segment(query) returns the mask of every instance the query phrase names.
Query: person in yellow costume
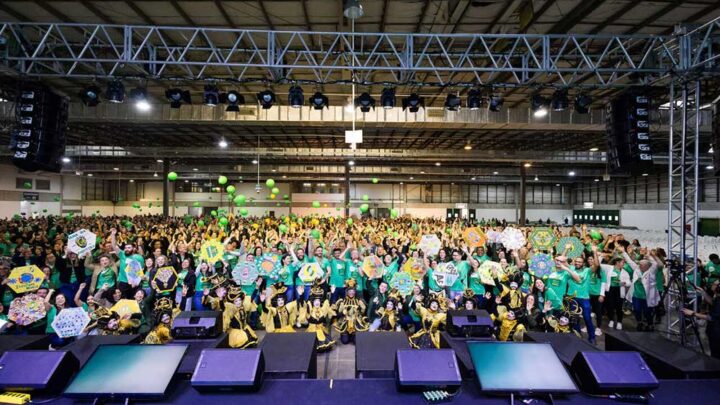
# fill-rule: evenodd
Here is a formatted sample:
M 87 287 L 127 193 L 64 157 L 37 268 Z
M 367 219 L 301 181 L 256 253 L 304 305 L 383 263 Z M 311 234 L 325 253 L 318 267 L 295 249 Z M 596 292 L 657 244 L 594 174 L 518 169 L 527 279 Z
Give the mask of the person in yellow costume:
M 270 290 L 260 295 L 260 300 L 264 302 L 260 319 L 267 333 L 288 333 L 295 332 L 294 328 L 298 319 L 298 301 L 293 301 L 289 303 L 285 303 L 285 295 L 287 288 L 282 281 L 271 285 Z
M 327 326 L 335 315 L 335 311 L 332 308 L 329 301 L 326 297 L 320 282 L 316 281 L 311 288 L 308 302 L 303 301 L 304 286 L 299 287 L 301 294 L 298 300 L 300 301 L 299 322 L 303 324 L 309 324 L 305 332 L 316 333 L 317 338 L 316 347 L 318 352 L 323 352 L 331 350 L 334 346 L 336 342 L 330 338 L 330 334 Z
M 522 272 L 516 272 L 508 277 L 509 283 L 509 287 L 504 284 L 498 283 L 496 278 L 496 285 L 500 290 L 499 296 L 500 298 L 500 305 L 504 305 L 509 310 L 517 310 L 521 309 L 524 301 L 525 294 L 521 291 L 519 287 L 522 283 Z
M 511 337 L 513 341 L 522 342 L 524 334 L 526 330 L 525 326 L 519 321 L 520 314 L 514 310 L 508 310 L 502 306 L 498 306 L 498 314 L 492 314 L 491 318 L 498 327 L 497 337 L 499 341 L 508 341 Z
M 345 281 L 345 297 L 340 299 L 334 304 L 333 309 L 336 313 L 338 317 L 334 327 L 341 335 L 341 343 L 346 344 L 354 341 L 355 332 L 360 331 L 367 331 L 369 327 L 365 316 L 367 305 L 363 299 L 356 297 L 357 289 L 357 284 L 355 279 L 349 279 Z
M 412 347 L 417 349 L 436 348 L 440 348 L 440 331 L 445 328 L 446 320 L 447 301 L 443 292 L 440 293 L 431 293 L 428 302 L 427 309 L 423 304 L 418 302 L 414 303 L 416 312 L 420 314 L 422 326 L 422 329 L 409 337 L 409 342 Z
M 170 331 L 173 319 L 180 313 L 179 308 L 173 308 L 172 301 L 168 298 L 161 298 L 155 302 L 154 308 L 155 326 L 145 338 L 143 342 L 145 344 L 165 344 L 172 341 Z
M 397 289 L 391 289 L 384 307 L 378 309 L 376 312 L 379 316 L 371 326 L 371 331 L 400 331 L 400 319 L 399 312 L 402 308 L 402 299 Z

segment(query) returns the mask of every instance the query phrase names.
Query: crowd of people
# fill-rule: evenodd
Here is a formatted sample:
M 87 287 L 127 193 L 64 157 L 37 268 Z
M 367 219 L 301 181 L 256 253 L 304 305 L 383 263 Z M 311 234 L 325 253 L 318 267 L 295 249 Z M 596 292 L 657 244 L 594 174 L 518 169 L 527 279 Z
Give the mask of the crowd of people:
M 584 226 L 546 226 L 555 237 L 574 236 L 585 246 L 571 259 L 562 245 L 539 251 L 528 239 L 534 227 L 517 228 L 528 240 L 525 245 L 511 249 L 489 236 L 479 244 L 468 243 L 466 229 L 474 226 L 488 235 L 501 232 L 506 224 L 493 221 L 474 223 L 405 217 L 379 219 L 371 218 L 312 217 L 244 218 L 221 212 L 204 218 L 151 216 L 119 217 L 56 217 L 16 218 L 0 221 L 0 331 L 6 334 L 52 334 L 52 348 L 58 348 L 79 337 L 60 337 L 52 327 L 54 318 L 64 309 L 79 307 L 88 312 L 91 321 L 79 336 L 140 333 L 148 345 L 170 342 L 172 320 L 182 310 L 220 310 L 231 347 L 244 348 L 258 344 L 258 329 L 270 333 L 308 332 L 317 334 L 317 350 L 331 350 L 334 345 L 351 343 L 357 331 L 405 331 L 413 348 L 440 347 L 440 334 L 447 326 L 446 313 L 453 309 L 485 309 L 492 315 L 497 340 L 522 340 L 524 331 L 543 331 L 578 334 L 593 343 L 603 330 L 628 328 L 625 318 L 631 308 L 637 331 L 652 331 L 664 315 L 662 296 L 670 276 L 664 249 L 624 239 L 623 234 L 604 234 Z M 685 277 L 687 288 L 703 298 L 698 311 L 686 310 L 684 315 L 705 320 L 713 356 L 720 357 L 718 345 L 720 258 L 712 254 L 707 262 L 699 261 L 698 278 Z M 31 293 L 43 300 L 45 316 L 30 323 L 14 322 L 9 309 Z M 45 274 L 37 289 L 19 293 L 11 287 L 13 268 L 35 265 Z M 97 236 L 95 248 L 78 256 L 68 245 L 69 234 L 84 228 Z M 532 258 L 539 253 L 551 256 L 551 272 L 538 277 L 531 267 Z M 420 242 L 424 235 L 435 235 L 440 243 L 437 252 L 424 252 Z M 138 310 L 129 313 L 112 310 L 122 300 L 135 301 Z M 202 251 L 210 241 L 221 248 L 216 256 Z M 442 278 L 450 263 L 454 278 Z M 275 264 L 267 270 L 267 260 Z

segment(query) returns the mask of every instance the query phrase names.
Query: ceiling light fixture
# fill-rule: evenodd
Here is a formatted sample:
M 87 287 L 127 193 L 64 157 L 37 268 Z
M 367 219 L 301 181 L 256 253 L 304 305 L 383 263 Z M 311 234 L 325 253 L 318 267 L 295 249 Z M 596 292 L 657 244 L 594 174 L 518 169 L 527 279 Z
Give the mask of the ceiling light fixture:
M 561 89 L 557 89 L 554 93 L 551 100 L 551 106 L 554 111 L 564 111 L 568 107 L 569 103 L 567 94 L 567 90 Z
M 355 164 L 356 163 L 352 160 L 350 160 L 349 162 L 348 160 L 348 165 L 350 166 L 354 166 Z
M 571 171 L 567 174 L 570 176 L 575 176 L 576 173 L 573 171 Z
M 489 101 L 489 110 L 493 112 L 498 112 L 500 111 L 502 107 L 504 102 L 504 98 L 498 94 L 494 94 L 490 96 Z
M 97 106 L 100 102 L 99 95 L 101 90 L 96 86 L 89 86 L 84 89 L 79 95 L 81 100 L 83 104 L 89 107 L 93 107 Z
M 381 94 L 381 104 L 384 109 L 389 109 L 394 108 L 396 103 L 395 92 L 395 88 L 384 88 Z
M 482 107 L 483 103 L 482 95 L 480 91 L 476 89 L 471 89 L 468 94 L 466 102 L 469 109 L 473 111 L 478 110 Z
M 326 96 L 322 93 L 318 91 L 312 96 L 310 101 L 313 108 L 313 109 L 317 110 L 321 110 L 325 108 L 329 109 L 329 101 L 327 96 Z
M 469 141 L 464 147 L 465 150 L 472 150 L 472 146 Z
M 304 94 L 302 88 L 294 85 L 290 89 L 288 93 L 288 101 L 291 107 L 296 108 L 301 108 L 304 103 Z
M 592 152 L 595 152 L 599 150 L 599 148 L 597 147 L 594 147 L 590 148 L 591 153 Z
M 368 92 L 364 92 L 359 96 L 355 99 L 354 103 L 355 107 L 359 107 L 361 112 L 366 113 L 370 111 L 370 109 L 375 109 L 375 105 L 376 101 Z
M 228 142 L 223 138 L 222 137 L 218 143 L 218 146 L 221 148 L 227 148 L 228 144 Z
M 360 0 L 345 0 L 344 4 L 343 15 L 347 18 L 353 20 L 361 17 L 365 14 L 362 6 Z
M 245 101 L 244 96 L 234 90 L 229 91 L 229 92 L 221 94 L 221 102 L 227 103 L 226 112 L 239 112 L 239 105 L 244 105 Z
M 548 101 L 545 97 L 543 97 L 538 91 L 531 96 L 530 107 L 534 117 L 539 118 L 546 116 L 548 113 L 547 107 Z
M 181 107 L 182 103 L 191 104 L 191 97 L 190 92 L 186 90 L 182 90 L 178 88 L 173 88 L 166 91 L 165 94 L 166 97 L 170 103 L 170 107 L 176 109 Z
M 424 98 L 419 96 L 417 93 L 412 93 L 411 95 L 402 99 L 402 109 L 404 110 L 408 109 L 412 113 L 417 113 L 420 108 L 425 108 Z
M 63 157 L 62 160 L 63 163 L 70 163 L 71 161 L 72 160 L 68 157 Z
M 257 93 L 256 97 L 262 108 L 263 109 L 269 109 L 273 106 L 276 101 L 275 93 L 269 90 L 267 90 Z
M 461 105 L 461 98 L 456 94 L 451 93 L 447 95 L 444 105 L 445 109 L 449 111 L 457 111 L 460 109 Z
M 580 93 L 575 97 L 574 104 L 574 111 L 579 114 L 588 114 L 589 112 L 590 106 L 592 102 L 592 98 L 586 94 Z
M 203 99 L 205 105 L 215 107 L 220 101 L 220 94 L 217 86 L 210 84 L 204 85 Z
M 109 102 L 114 103 L 123 103 L 125 96 L 125 90 L 124 86 L 122 82 L 118 80 L 115 80 L 108 83 L 106 91 L 105 97 Z

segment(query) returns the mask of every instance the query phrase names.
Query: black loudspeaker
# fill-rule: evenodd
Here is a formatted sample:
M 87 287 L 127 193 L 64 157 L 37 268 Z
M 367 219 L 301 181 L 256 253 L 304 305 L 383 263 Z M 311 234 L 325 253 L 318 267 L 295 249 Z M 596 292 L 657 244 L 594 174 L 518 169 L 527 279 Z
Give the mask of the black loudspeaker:
M 716 103 L 713 107 L 713 111 L 711 139 L 713 150 L 713 164 L 715 172 L 715 176 L 720 176 L 720 103 Z M 714 150 L 717 148 L 717 151 Z
M 79 369 L 79 363 L 77 359 L 71 352 L 61 351 L 41 351 L 7 351 L 0 359 L 0 388 L 11 391 L 35 391 L 51 393 L 59 393 L 65 388 L 72 377 Z
M 452 310 L 447 312 L 447 326 L 449 334 L 454 337 L 487 337 L 491 336 L 493 328 L 493 323 L 487 311 L 483 310 Z
M 13 153 L 12 162 L 18 167 L 27 171 L 36 171 L 40 170 L 56 172 L 60 172 L 66 143 L 65 133 L 68 119 L 68 99 L 58 95 L 49 90 L 46 86 L 36 83 L 21 83 L 16 100 L 16 124 L 11 134 L 10 148 Z
M 606 106 L 606 131 L 608 143 L 608 155 L 611 170 L 615 172 L 645 173 L 652 167 L 652 154 L 650 134 L 650 103 L 648 95 L 643 88 L 631 88 L 609 102 Z
M 222 333 L 222 313 L 219 311 L 183 311 L 173 320 L 172 329 L 172 333 L 173 337 L 183 339 L 191 339 L 195 338 L 200 339 L 214 338 L 218 336 Z
M 236 391 L 256 391 L 260 389 L 263 379 L 265 366 L 263 354 L 261 349 L 248 349 L 244 350 L 228 349 L 204 349 L 200 356 L 191 379 L 191 385 L 200 392 L 229 390 Z
M 598 352 L 581 352 L 576 355 L 571 365 L 571 370 L 582 390 L 588 394 L 597 395 L 628 394 L 637 395 L 646 394 L 659 387 L 659 382 L 638 352 Z
M 404 391 L 442 389 L 457 389 L 461 386 L 462 380 L 455 353 L 452 349 L 403 349 L 396 352 L 396 372 L 398 389 Z

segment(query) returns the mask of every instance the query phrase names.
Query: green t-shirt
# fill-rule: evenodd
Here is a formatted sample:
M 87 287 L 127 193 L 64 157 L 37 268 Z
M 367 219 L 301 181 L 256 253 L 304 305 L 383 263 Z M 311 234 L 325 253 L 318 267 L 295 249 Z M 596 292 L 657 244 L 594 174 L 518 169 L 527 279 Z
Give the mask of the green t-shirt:
M 464 291 L 467 287 L 467 281 L 469 269 L 469 264 L 465 261 L 456 261 L 458 262 L 452 261 L 459 274 L 459 276 L 450 288 L 450 290 L 456 292 L 460 291 Z
M 646 292 L 644 287 L 642 283 L 642 277 L 638 277 L 634 284 L 633 293 L 633 298 L 646 299 Z M 631 281 L 633 277 L 633 268 L 626 264 L 624 270 L 630 275 Z
M 709 261 L 705 266 L 706 271 L 709 273 L 708 276 L 708 285 L 710 285 L 716 280 L 720 279 L 720 264 L 716 265 L 711 261 Z
M 126 272 L 127 260 L 134 260 L 139 263 L 141 267 L 144 267 L 144 261 L 141 255 L 137 254 L 133 254 L 128 257 L 123 249 L 118 252 L 119 263 L 118 264 L 118 282 L 128 283 L 128 280 Z
M 664 277 L 664 266 L 660 265 L 658 265 L 656 271 L 656 287 L 659 293 L 662 293 L 664 290 L 664 285 L 665 281 Z
M 195 291 L 198 292 L 203 292 L 206 288 L 210 289 L 212 285 L 208 280 L 207 282 L 207 277 L 200 272 L 199 271 L 196 278 Z
M 481 264 L 486 261 L 490 259 L 489 258 L 486 253 L 481 256 L 475 255 L 472 257 L 475 259 Z
M 340 288 L 344 287 L 345 281 L 347 277 L 346 266 L 345 261 L 333 258 L 327 263 L 329 263 L 331 274 L 330 272 L 329 282 L 331 286 L 335 286 L 336 288 Z
M 393 260 L 390 265 L 384 266 L 383 279 L 388 283 L 390 283 L 394 275 L 398 270 L 399 268 L 397 260 Z
M 610 285 L 612 287 L 620 287 L 620 280 L 621 270 L 619 270 L 613 266 L 611 272 L 610 271 L 611 276 Z
M 429 268 L 427 272 L 428 282 L 428 287 L 431 291 L 436 292 L 440 292 L 443 288 L 439 286 L 433 274 L 434 272 L 432 268 Z
M 591 270 L 590 274 L 589 283 L 589 294 L 593 296 L 597 296 L 602 295 L 602 286 L 607 280 L 606 274 L 604 270 L 600 269 L 599 271 L 600 275 L 598 276 L 596 272 Z
M 9 306 L 15 297 L 11 289 L 8 287 L 7 289 L 6 287 L 2 297 L 2 302 L 4 307 L 6 311 L 9 310 Z
M 354 279 L 356 283 L 357 287 L 357 291 L 364 291 L 366 283 L 368 278 L 359 271 L 362 265 L 362 260 L 358 260 L 357 262 L 353 262 L 353 261 L 349 259 L 345 261 L 346 265 L 346 273 L 348 277 Z
M 547 288 L 553 292 L 558 298 L 562 305 L 562 299 L 565 295 L 567 291 L 569 273 L 565 271 L 561 270 L 552 272 L 548 277 L 546 281 Z M 561 309 L 559 308 L 555 308 L 555 305 L 553 305 L 553 309 Z
M 525 291 L 529 290 L 532 285 L 533 281 L 532 280 L 532 276 L 526 271 L 524 271 L 522 275 L 523 275 L 523 282 L 521 286 L 521 290 L 525 290 Z
M 97 281 L 95 288 L 98 289 L 102 288 L 104 284 L 107 284 L 109 288 L 113 288 L 115 285 L 116 279 L 114 271 L 111 267 L 107 267 L 98 274 Z
M 52 325 L 53 322 L 58 313 L 57 309 L 53 304 L 50 309 L 48 311 L 46 315 L 47 324 L 46 327 L 45 333 L 50 334 L 55 333 L 55 331 Z M 82 307 L 87 313 L 88 311 L 88 307 L 86 303 L 82 303 Z
M 49 281 L 49 288 L 57 290 L 58 289 L 59 289 L 62 284 L 62 283 L 60 279 L 60 271 L 53 267 L 51 270 Z
M 290 288 L 295 285 L 293 277 L 295 270 L 296 272 L 299 266 L 294 263 L 282 267 L 279 273 L 280 280 L 284 282 L 284 284 Z
M 538 303 L 538 308 L 544 308 L 544 301 L 550 301 L 552 304 L 552 310 L 562 310 L 562 297 L 557 295 L 552 289 L 546 288 L 545 292 L 543 295 L 543 301 Z
M 476 296 L 483 296 L 485 293 L 485 288 L 481 281 L 479 274 L 477 271 L 471 273 L 468 277 L 468 287 L 474 292 Z
M 573 296 L 579 299 L 589 299 L 589 290 L 590 276 L 591 270 L 588 266 L 580 270 L 576 269 L 574 270 L 580 278 L 580 282 L 575 282 L 575 280 L 571 277 L 568 278 L 568 295 Z

